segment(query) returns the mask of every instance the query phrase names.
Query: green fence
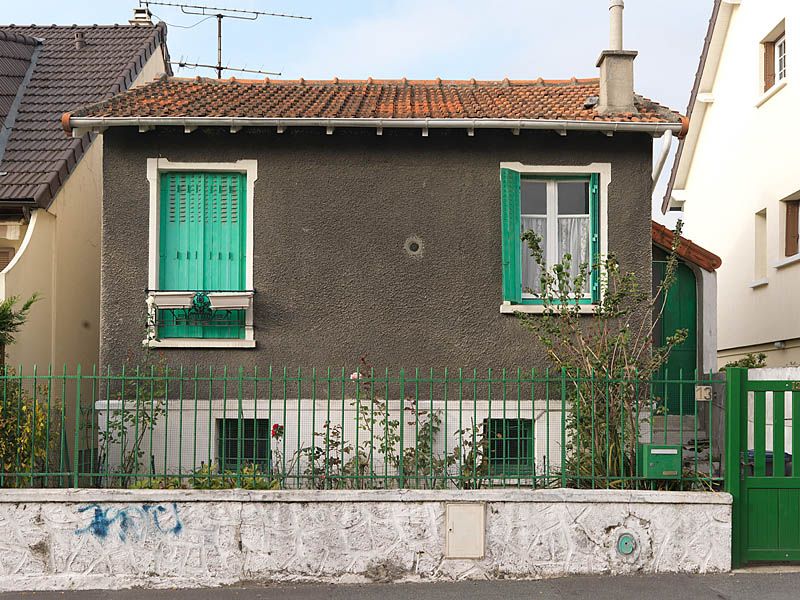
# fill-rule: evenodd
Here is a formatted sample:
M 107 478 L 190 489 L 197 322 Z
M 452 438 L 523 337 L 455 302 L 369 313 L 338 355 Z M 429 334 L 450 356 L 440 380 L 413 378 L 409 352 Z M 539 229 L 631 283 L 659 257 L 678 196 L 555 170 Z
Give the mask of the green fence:
M 712 489 L 721 483 L 720 458 L 715 451 L 713 402 L 693 402 L 696 388 L 706 397 L 713 380 L 678 376 L 646 381 L 635 377 L 599 378 L 591 373 L 528 370 L 422 369 L 377 370 L 363 365 L 354 369 L 245 369 L 163 367 L 77 370 L 6 369 L 0 378 L 2 405 L 0 409 L 0 487 L 59 487 L 313 489 L 459 488 L 517 487 L 544 488 Z

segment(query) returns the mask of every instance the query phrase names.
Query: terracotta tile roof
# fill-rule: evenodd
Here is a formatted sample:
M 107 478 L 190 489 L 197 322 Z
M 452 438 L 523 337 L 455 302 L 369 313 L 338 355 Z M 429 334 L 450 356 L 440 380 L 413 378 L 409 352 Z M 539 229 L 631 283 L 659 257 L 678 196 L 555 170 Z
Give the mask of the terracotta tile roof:
M 681 123 L 681 115 L 638 95 L 636 103 L 639 114 L 600 116 L 592 106 L 586 106 L 588 100 L 599 95 L 599 79 L 513 81 L 379 80 L 235 80 L 164 78 L 158 81 L 73 112 L 70 117 L 244 117 L 249 118 L 442 119 L 495 119 L 562 120 L 661 123 Z
M 712 272 L 721 267 L 722 261 L 720 257 L 691 241 L 685 238 L 681 237 L 680 242 L 676 251 L 679 257 L 690 263 L 694 264 L 707 271 Z M 671 249 L 675 233 L 668 228 L 652 220 L 651 229 L 653 243 L 667 250 Z
M 100 101 L 129 88 L 142 67 L 156 49 L 166 43 L 166 27 L 160 24 L 154 27 L 121 25 L 103 26 L 0 26 L 0 116 L 5 124 L 8 106 L 16 100 L 18 109 L 4 148 L 0 134 L 0 172 L 8 173 L 0 176 L 0 203 L 34 202 L 40 206 L 47 207 L 91 142 L 89 135 L 74 139 L 66 138 L 60 125 L 61 114 L 70 107 Z M 78 49 L 75 36 L 82 33 L 86 44 Z M 26 71 L 32 66 L 30 82 L 21 86 Z M 35 58 L 31 59 L 35 47 L 40 48 Z

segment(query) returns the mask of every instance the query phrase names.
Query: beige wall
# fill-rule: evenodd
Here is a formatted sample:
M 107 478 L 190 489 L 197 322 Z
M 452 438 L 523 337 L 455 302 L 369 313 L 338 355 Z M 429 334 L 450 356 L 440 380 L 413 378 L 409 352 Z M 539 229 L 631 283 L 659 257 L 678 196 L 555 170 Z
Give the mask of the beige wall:
M 49 210 L 36 209 L 14 260 L 0 275 L 0 298 L 16 295 L 25 298 L 37 291 L 42 299 L 34 305 L 27 322 L 17 338 L 17 343 L 7 349 L 10 365 L 23 365 L 28 372 L 34 363 L 44 370 L 50 363 L 59 371 L 65 364 L 71 372 L 79 362 L 87 372 L 98 362 L 99 350 L 100 248 L 100 216 L 103 189 L 102 166 L 102 135 L 91 146 L 56 196 Z M 142 70 L 133 85 L 146 83 L 164 72 L 163 55 L 159 47 Z M 0 245 L 15 245 L 1 239 Z
M 800 170 L 797 166 L 796 140 L 800 138 L 800 122 L 796 111 L 800 98 L 800 64 L 796 54 L 790 54 L 788 83 L 767 100 L 764 95 L 762 42 L 785 18 L 790 50 L 799 47 L 800 3 L 795 0 L 742 0 L 741 5 L 734 7 L 716 76 L 705 91 L 706 110 L 684 188 L 676 192 L 684 199 L 684 235 L 722 256 L 723 264 L 718 273 L 719 321 L 719 349 L 722 363 L 762 346 L 769 350 L 771 363 L 786 364 L 785 356 L 774 351 L 773 342 L 800 339 L 800 313 L 797 309 L 797 299 L 800 294 L 800 261 L 784 265 L 783 232 L 785 210 L 782 201 L 800 195 Z M 766 236 L 757 236 L 756 214 L 766 208 Z M 758 269 L 757 257 L 766 255 L 766 273 Z M 765 244 L 757 250 L 757 237 Z

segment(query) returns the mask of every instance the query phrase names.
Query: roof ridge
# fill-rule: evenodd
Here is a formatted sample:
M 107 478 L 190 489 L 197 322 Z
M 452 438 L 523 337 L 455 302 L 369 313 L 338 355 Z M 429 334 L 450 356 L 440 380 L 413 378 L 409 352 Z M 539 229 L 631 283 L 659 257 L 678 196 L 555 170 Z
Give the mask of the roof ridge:
M 275 79 L 268 77 L 263 79 L 241 78 L 232 77 L 223 79 L 219 79 L 208 77 L 181 77 L 173 76 L 167 81 L 182 82 L 198 82 L 219 84 L 240 83 L 244 84 L 313 85 L 419 85 L 431 86 L 452 85 L 474 86 L 479 85 L 530 85 L 545 86 L 582 85 L 595 84 L 599 82 L 599 77 L 586 78 L 554 79 L 489 79 L 485 80 L 467 79 L 419 79 L 415 80 L 403 78 L 389 79 L 378 79 L 370 77 L 365 79 L 344 79 L 336 77 L 329 79 Z

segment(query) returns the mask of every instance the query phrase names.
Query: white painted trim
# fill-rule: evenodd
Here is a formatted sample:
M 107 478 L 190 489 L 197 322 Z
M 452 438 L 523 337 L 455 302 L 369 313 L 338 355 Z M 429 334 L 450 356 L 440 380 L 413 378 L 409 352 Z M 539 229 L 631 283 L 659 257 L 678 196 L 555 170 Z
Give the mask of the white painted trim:
M 533 314 L 544 314 L 545 310 L 545 306 L 540 304 L 508 304 L 504 303 L 500 305 L 500 314 L 507 314 L 522 313 Z M 579 314 L 593 314 L 597 305 L 591 304 L 579 304 Z
M 184 348 L 188 349 L 203 348 L 256 348 L 256 343 L 254 339 L 210 339 L 188 338 L 167 338 L 169 339 L 145 340 L 142 344 L 150 348 Z
M 796 254 L 789 257 L 784 258 L 773 263 L 771 266 L 776 269 L 780 269 L 787 266 L 800 262 L 800 254 Z
M 369 128 L 442 129 L 506 129 L 515 134 L 522 129 L 564 131 L 637 132 L 659 137 L 669 130 L 676 134 L 682 130 L 683 123 L 612 121 L 563 120 L 559 119 L 463 119 L 343 118 L 272 118 L 250 117 L 70 117 L 69 122 L 73 137 L 79 137 L 90 131 L 100 132 L 107 127 L 177 126 L 216 127 L 276 127 L 279 134 L 288 127 L 335 127 Z
M 253 290 L 254 236 L 254 188 L 258 175 L 258 162 L 254 159 L 242 159 L 235 162 L 174 162 L 164 158 L 147 158 L 147 178 L 150 186 L 149 207 L 148 290 L 158 291 L 159 238 L 159 173 L 167 171 L 208 171 L 244 173 L 246 177 L 246 249 L 245 286 L 247 290 Z M 241 340 L 207 340 L 187 339 L 156 340 L 154 330 L 149 332 L 150 339 L 143 341 L 146 346 L 155 347 L 254 347 L 253 308 L 252 297 L 245 315 L 245 338 Z M 151 296 L 148 300 L 148 311 L 154 310 L 154 303 Z
M 759 108 L 783 89 L 785 88 L 788 82 L 788 77 L 781 80 L 774 85 L 761 96 L 758 100 L 755 105 L 756 108 Z
M 19 247 L 15 252 L 11 260 L 5 268 L 0 273 L 1 274 L 5 274 L 12 270 L 21 259 L 27 248 L 30 244 L 37 226 L 39 215 L 43 209 L 34 209 L 32 212 L 31 218 L 22 241 Z
M 612 178 L 611 163 L 592 163 L 585 165 L 525 165 L 519 162 L 501 162 L 499 167 L 516 171 L 523 174 L 532 174 L 540 176 L 587 175 L 597 172 L 600 176 L 600 257 L 608 256 L 608 215 L 609 195 L 608 191 Z M 535 311 L 507 311 L 511 312 L 537 312 Z M 536 306 L 534 305 L 521 305 L 525 306 Z
M 755 289 L 767 285 L 769 282 L 768 278 L 761 278 L 750 283 L 749 286 L 751 289 Z
M 217 309 L 226 309 L 230 310 L 237 309 L 246 309 L 250 308 L 254 294 L 252 291 L 243 291 L 241 292 L 209 292 L 207 295 L 210 301 L 212 310 Z M 169 309 L 184 308 L 190 308 L 192 304 L 192 300 L 197 292 L 193 291 L 152 291 L 149 295 L 155 308 Z

